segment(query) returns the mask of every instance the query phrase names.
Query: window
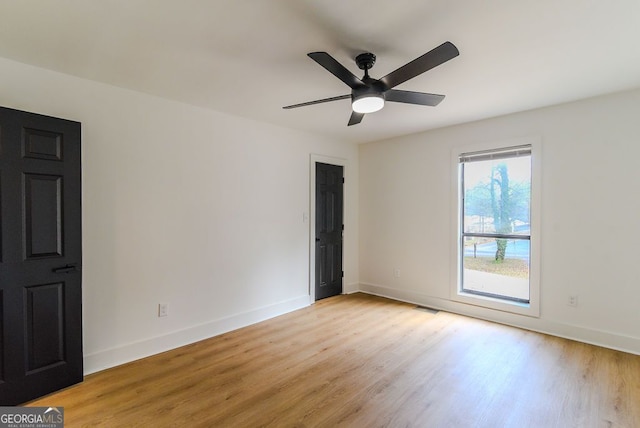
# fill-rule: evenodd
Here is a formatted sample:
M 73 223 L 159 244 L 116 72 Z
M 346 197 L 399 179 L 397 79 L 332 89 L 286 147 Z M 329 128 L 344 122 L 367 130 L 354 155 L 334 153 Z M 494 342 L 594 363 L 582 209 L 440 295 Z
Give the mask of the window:
M 459 220 L 456 229 L 457 249 L 455 266 L 456 270 L 455 299 L 474 304 L 537 316 L 537 277 L 532 278 L 532 256 L 532 199 L 532 144 L 524 144 L 515 146 L 458 152 L 456 156 L 457 170 L 456 215 Z

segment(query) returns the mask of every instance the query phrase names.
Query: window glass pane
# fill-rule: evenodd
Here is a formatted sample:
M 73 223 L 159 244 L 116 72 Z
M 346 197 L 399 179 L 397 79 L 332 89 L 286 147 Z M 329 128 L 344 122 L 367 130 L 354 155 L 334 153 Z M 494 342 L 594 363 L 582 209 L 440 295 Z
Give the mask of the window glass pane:
M 463 229 L 464 233 L 488 233 L 530 235 L 530 227 L 531 155 L 512 158 L 487 160 L 463 163 L 463 194 L 464 200 Z
M 464 242 L 464 251 L 462 261 L 463 291 L 497 297 L 505 298 L 523 302 L 529 302 L 529 275 L 530 243 L 529 239 L 511 239 L 507 240 L 490 238 L 465 237 Z M 504 251 L 504 259 L 499 259 L 498 255 Z

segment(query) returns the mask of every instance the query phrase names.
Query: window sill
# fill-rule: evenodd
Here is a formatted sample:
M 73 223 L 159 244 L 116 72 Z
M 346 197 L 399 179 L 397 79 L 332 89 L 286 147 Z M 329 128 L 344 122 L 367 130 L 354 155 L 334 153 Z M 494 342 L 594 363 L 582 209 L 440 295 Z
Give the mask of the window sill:
M 539 307 L 532 303 L 524 303 L 512 301 L 486 296 L 476 295 L 476 294 L 459 291 L 453 296 L 451 296 L 453 300 L 458 302 L 500 311 L 512 313 L 536 318 L 539 317 Z

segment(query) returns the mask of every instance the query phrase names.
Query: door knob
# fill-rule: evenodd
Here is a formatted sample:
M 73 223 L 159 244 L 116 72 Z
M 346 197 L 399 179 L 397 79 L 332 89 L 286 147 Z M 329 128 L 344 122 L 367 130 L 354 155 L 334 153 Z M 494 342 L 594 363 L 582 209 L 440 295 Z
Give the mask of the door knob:
M 53 267 L 52 272 L 57 273 L 69 273 L 76 272 L 77 270 L 76 264 L 67 264 L 67 265 L 59 267 L 54 268 Z

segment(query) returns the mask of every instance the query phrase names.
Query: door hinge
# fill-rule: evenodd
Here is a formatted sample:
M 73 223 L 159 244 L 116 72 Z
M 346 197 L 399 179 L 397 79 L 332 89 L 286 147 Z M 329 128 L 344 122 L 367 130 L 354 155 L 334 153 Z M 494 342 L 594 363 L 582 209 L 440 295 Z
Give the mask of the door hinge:
M 343 279 L 344 277 L 344 271 L 341 271 L 341 275 Z
M 345 181 L 344 176 L 342 179 L 342 182 L 344 185 Z

